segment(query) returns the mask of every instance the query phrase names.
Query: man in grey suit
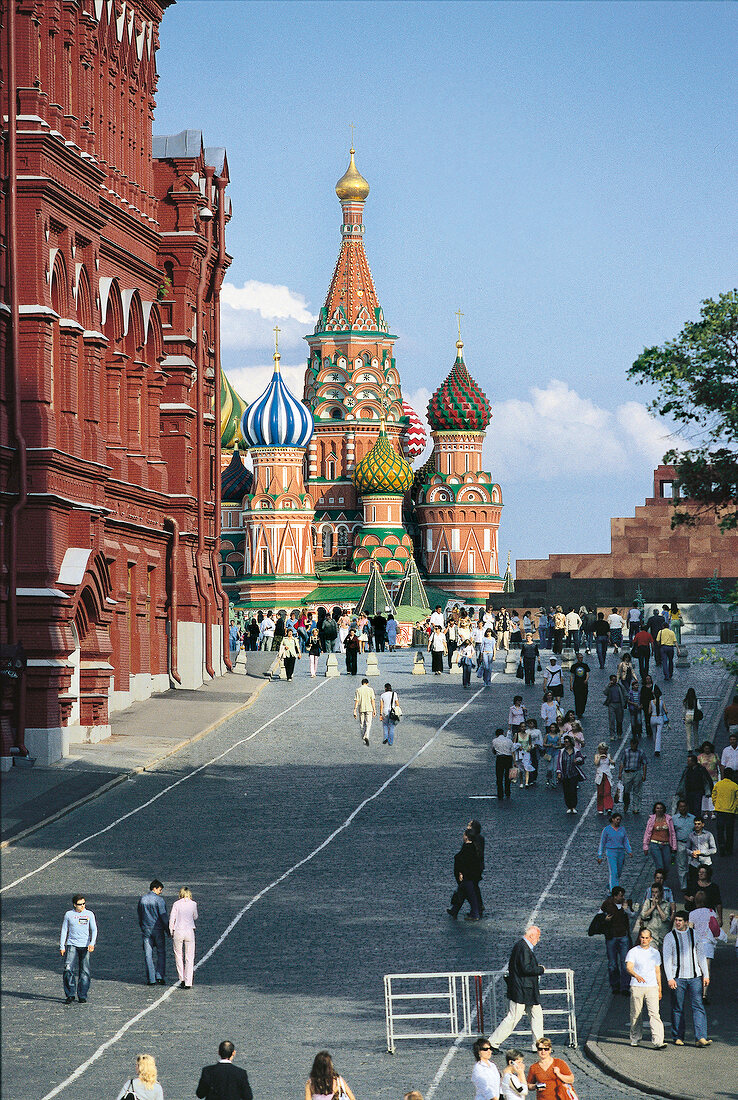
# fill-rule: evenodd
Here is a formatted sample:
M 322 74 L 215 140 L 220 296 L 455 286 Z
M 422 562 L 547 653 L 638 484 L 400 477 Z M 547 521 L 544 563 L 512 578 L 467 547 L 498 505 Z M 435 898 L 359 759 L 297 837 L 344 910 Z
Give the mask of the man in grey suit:
M 512 1032 L 524 1013 L 529 1014 L 533 1038 L 533 1050 L 537 1050 L 535 1044 L 543 1035 L 544 1030 L 539 988 L 539 978 L 544 972 L 544 968 L 538 963 L 534 950 L 540 940 L 541 932 L 537 926 L 531 926 L 526 929 L 524 936 L 514 944 L 511 954 L 506 981 L 510 1005 L 508 1013 L 490 1037 L 490 1044 L 496 1052 Z
M 203 1068 L 195 1095 L 202 1100 L 254 1100 L 246 1071 L 233 1064 L 235 1048 L 231 1041 L 222 1041 L 218 1049 L 219 1059 L 218 1063 Z

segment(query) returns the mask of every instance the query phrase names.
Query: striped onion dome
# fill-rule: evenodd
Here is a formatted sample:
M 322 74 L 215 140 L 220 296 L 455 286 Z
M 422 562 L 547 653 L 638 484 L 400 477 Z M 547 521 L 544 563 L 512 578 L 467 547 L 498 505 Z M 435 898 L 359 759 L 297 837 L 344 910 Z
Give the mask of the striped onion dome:
M 243 464 L 237 447 L 235 447 L 230 464 L 221 472 L 221 501 L 228 503 L 240 503 L 250 490 L 253 483 L 253 475 Z
M 462 354 L 463 344 L 460 339 L 457 343 L 457 358 L 451 371 L 440 387 L 435 391 L 428 405 L 428 418 L 432 431 L 484 431 L 489 423 L 492 415 L 490 404 L 485 394 L 470 375 L 465 365 Z
M 418 457 L 425 449 L 427 442 L 427 436 L 421 419 L 409 403 L 403 401 L 402 406 L 403 416 L 407 418 L 408 422 L 400 439 L 403 456 L 409 460 Z
M 384 420 L 382 420 L 379 438 L 373 447 L 357 465 L 353 475 L 354 484 L 361 495 L 386 493 L 402 495 L 412 486 L 413 472 L 411 466 L 394 448 L 387 437 Z
M 293 396 L 282 379 L 279 366 L 280 356 L 277 350 L 274 355 L 274 372 L 268 387 L 248 408 L 242 418 L 241 430 L 249 447 L 286 447 L 305 448 L 312 437 L 314 426 L 312 415 L 305 405 Z

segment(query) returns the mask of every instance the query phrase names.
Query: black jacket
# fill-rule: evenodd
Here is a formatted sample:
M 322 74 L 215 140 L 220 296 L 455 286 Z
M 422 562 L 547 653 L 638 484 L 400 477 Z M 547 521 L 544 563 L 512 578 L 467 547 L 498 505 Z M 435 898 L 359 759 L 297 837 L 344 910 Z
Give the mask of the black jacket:
M 478 850 L 473 842 L 464 842 L 461 848 L 454 858 L 454 874 L 458 882 L 459 873 L 463 875 L 464 879 L 478 884 L 482 876 L 482 866 Z
M 202 1100 L 252 1100 L 253 1096 L 246 1071 L 240 1067 L 230 1062 L 220 1062 L 203 1068 L 196 1092 L 196 1096 Z
M 509 962 L 507 982 L 508 994 L 509 999 L 519 1004 L 536 1005 L 540 1004 L 539 981 L 540 975 L 544 973 L 544 968 L 540 966 L 533 951 L 525 939 L 521 939 L 514 944 Z

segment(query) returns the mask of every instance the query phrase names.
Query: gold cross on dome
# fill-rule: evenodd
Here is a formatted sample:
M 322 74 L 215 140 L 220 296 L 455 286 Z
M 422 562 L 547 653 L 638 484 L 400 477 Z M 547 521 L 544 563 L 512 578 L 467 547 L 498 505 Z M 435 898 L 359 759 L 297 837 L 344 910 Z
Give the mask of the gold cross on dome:
M 275 333 L 275 350 L 278 351 L 278 336 L 281 330 L 280 330 L 278 326 L 275 326 L 273 330 Z
M 458 337 L 461 341 L 461 319 L 464 315 L 460 309 L 456 313 L 458 320 Z
M 351 133 L 351 146 L 353 149 L 354 145 L 354 129 L 355 125 L 352 121 L 352 123 L 350 123 Z

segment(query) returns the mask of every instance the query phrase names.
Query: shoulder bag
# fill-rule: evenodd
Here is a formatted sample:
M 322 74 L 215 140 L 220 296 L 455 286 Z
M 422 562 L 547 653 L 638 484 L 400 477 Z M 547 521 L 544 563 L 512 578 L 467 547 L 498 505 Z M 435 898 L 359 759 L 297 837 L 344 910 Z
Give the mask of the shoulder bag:
M 572 1085 L 557 1081 L 557 1087 L 556 1091 L 557 1095 L 557 1100 L 578 1100 L 578 1096 Z
M 133 1078 L 131 1078 L 129 1083 L 128 1090 L 124 1095 L 123 1100 L 137 1100 L 134 1089 L 133 1082 Z
M 519 679 L 524 679 L 524 670 L 522 660 L 518 665 L 516 671 L 516 677 Z
M 594 916 L 588 928 L 588 936 L 591 937 L 598 935 L 605 935 L 607 927 L 605 913 L 600 910 Z
M 399 722 L 402 717 L 402 711 L 396 693 L 393 693 L 389 715 L 390 720 L 395 723 Z

